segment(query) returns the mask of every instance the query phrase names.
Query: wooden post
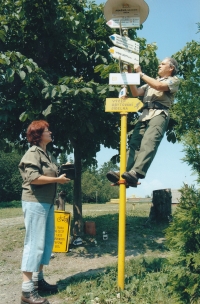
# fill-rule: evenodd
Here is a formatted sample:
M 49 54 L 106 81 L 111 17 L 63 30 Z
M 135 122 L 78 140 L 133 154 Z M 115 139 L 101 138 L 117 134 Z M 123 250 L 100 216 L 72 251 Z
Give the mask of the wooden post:
M 172 200 L 171 189 L 160 189 L 162 190 L 157 190 L 153 191 L 152 205 L 150 210 L 149 219 L 151 221 L 161 222 L 164 221 L 170 221 L 171 215 L 171 202 Z
M 59 194 L 59 196 L 57 200 L 56 199 L 57 210 L 60 210 L 65 211 L 65 201 L 66 193 L 63 191 L 62 190 Z

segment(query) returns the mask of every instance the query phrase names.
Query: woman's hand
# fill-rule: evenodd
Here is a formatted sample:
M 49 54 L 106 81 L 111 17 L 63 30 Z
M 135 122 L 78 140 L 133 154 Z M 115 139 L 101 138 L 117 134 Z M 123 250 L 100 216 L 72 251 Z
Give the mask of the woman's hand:
M 66 174 L 63 174 L 58 177 L 57 178 L 57 182 L 60 184 L 65 184 L 69 182 L 71 180 L 68 178 L 66 178 Z

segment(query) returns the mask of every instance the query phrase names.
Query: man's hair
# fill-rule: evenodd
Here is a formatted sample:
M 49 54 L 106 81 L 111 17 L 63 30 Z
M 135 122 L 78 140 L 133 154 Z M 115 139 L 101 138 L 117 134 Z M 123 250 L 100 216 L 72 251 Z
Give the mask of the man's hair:
M 173 58 L 171 57 L 167 57 L 167 58 L 169 61 L 170 66 L 174 68 L 172 72 L 172 76 L 176 75 L 178 72 L 178 65 L 177 61 Z

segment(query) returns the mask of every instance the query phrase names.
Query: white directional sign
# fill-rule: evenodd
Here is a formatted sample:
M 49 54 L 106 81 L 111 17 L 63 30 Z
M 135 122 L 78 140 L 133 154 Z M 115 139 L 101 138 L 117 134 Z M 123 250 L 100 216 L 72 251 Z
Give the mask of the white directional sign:
M 121 49 L 117 47 L 113 47 L 109 49 L 109 51 L 113 57 L 114 58 L 122 61 L 125 62 L 133 64 L 139 64 L 139 55 L 133 53 L 127 50 Z
M 115 45 L 129 50 L 135 53 L 139 54 L 139 45 L 140 47 L 139 43 L 134 41 L 127 37 L 118 35 L 116 34 L 114 34 L 110 36 L 109 37 L 113 43 Z
M 109 76 L 109 84 L 116 85 L 140 85 L 140 74 L 138 73 L 110 73 Z
M 121 18 L 113 18 L 106 23 L 110 28 L 135 28 L 140 27 L 140 18 L 138 17 L 125 17 Z

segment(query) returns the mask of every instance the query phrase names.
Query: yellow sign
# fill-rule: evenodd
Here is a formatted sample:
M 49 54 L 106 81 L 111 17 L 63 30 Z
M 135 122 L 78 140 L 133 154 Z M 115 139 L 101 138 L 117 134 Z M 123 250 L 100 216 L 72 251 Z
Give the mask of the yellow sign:
M 71 215 L 69 212 L 63 211 L 56 211 L 54 212 L 55 218 L 55 236 L 54 243 L 53 252 L 66 252 L 68 251 L 70 236 L 70 229 Z
M 143 103 L 137 98 L 108 98 L 107 97 L 106 102 L 105 112 L 137 112 L 143 107 Z

